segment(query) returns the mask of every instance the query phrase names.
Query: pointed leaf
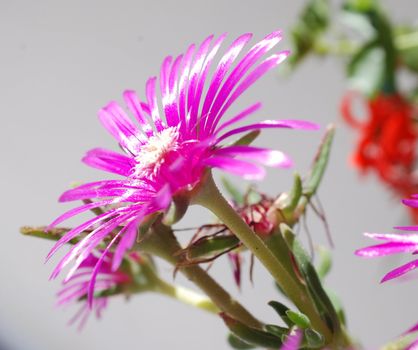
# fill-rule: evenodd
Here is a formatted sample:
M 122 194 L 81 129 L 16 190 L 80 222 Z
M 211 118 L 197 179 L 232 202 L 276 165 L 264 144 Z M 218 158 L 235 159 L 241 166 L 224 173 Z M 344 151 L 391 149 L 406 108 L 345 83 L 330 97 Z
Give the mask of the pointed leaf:
M 285 305 L 277 301 L 271 301 L 267 304 L 270 306 L 274 309 L 287 326 L 292 327 L 294 324 L 289 318 L 287 314 L 287 311 L 291 310 Z
M 305 338 L 310 348 L 319 348 L 323 346 L 325 341 L 324 337 L 318 332 L 311 328 L 308 328 L 304 330 L 304 332 Z
M 228 342 L 231 347 L 235 349 L 240 350 L 254 349 L 256 347 L 252 345 L 245 342 L 238 337 L 231 333 L 230 333 L 228 337 Z
M 265 325 L 264 329 L 269 333 L 274 335 L 280 338 L 282 338 L 283 335 L 287 335 L 289 333 L 289 329 L 284 327 L 282 327 L 275 325 Z
M 313 196 L 316 192 L 320 184 L 324 174 L 329 158 L 333 139 L 335 132 L 335 125 L 329 125 L 313 162 L 310 172 L 306 180 L 306 183 L 304 187 L 304 194 L 309 198 Z
M 235 146 L 240 145 L 249 145 L 259 136 L 260 132 L 260 130 L 254 130 L 252 131 L 247 133 L 232 144 Z
M 318 275 L 321 279 L 321 280 L 325 278 L 331 269 L 332 265 L 332 258 L 331 254 L 329 250 L 322 246 L 318 247 L 319 262 L 317 267 L 316 268 Z
M 191 259 L 206 258 L 228 251 L 236 247 L 240 243 L 239 239 L 235 236 L 230 235 L 228 236 L 221 236 L 205 237 L 205 239 L 201 239 L 194 243 L 192 245 L 185 249 L 186 255 L 187 253 L 187 258 Z
M 258 346 L 269 348 L 276 348 L 280 347 L 282 343 L 280 338 L 273 335 L 267 332 L 257 329 L 248 326 L 234 319 L 225 313 L 221 313 L 220 315 L 223 319 L 226 325 L 233 334 L 245 342 L 253 345 Z
M 293 253 L 296 262 L 300 272 L 305 280 L 310 294 L 314 301 L 324 320 L 328 325 L 332 331 L 337 332 L 340 328 L 340 324 L 338 316 L 334 307 L 323 287 L 317 273 L 310 260 L 310 258 L 296 238 L 295 235 L 287 224 L 280 224 L 280 229 L 289 247 Z

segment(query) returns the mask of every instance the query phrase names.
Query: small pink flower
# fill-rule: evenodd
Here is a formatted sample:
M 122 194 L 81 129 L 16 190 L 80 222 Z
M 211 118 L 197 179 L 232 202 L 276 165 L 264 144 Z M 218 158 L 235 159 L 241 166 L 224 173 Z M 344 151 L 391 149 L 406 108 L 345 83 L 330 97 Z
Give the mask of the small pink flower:
M 81 303 L 81 307 L 75 315 L 70 321 L 70 325 L 77 322 L 79 323 L 78 329 L 82 329 L 89 317 L 91 313 L 95 313 L 96 317 L 100 319 L 103 309 L 107 306 L 108 298 L 105 296 L 100 296 L 100 292 L 108 291 L 122 284 L 131 282 L 131 277 L 127 274 L 121 271 L 112 271 L 111 266 L 112 255 L 110 253 L 97 256 L 92 253 L 79 265 L 76 272 L 62 283 L 62 288 L 57 295 L 58 300 L 56 305 L 61 306 L 70 305 L 79 302 Z M 95 290 L 96 296 L 89 291 L 90 281 L 92 273 L 96 274 Z M 102 263 L 98 265 L 99 259 L 102 259 Z
M 282 345 L 283 346 L 279 349 L 282 350 L 298 350 L 302 340 L 302 336 L 303 334 L 301 330 L 300 329 L 296 329 L 292 334 L 288 336 Z
M 387 234 L 377 233 L 365 233 L 365 235 L 376 240 L 384 241 L 385 243 L 371 246 L 357 250 L 355 254 L 359 256 L 370 258 L 400 253 L 410 253 L 414 254 L 418 253 L 418 233 L 404 233 L 400 234 L 394 233 Z M 418 267 L 418 259 L 409 262 L 391 271 L 384 276 L 381 282 L 384 282 L 401 276 Z M 407 199 L 403 200 L 403 203 L 411 207 L 418 207 L 418 195 L 413 195 L 411 199 Z M 394 227 L 397 229 L 408 231 L 418 231 L 418 226 L 405 226 L 401 227 Z
M 105 251 L 114 251 L 112 271 L 116 271 L 125 253 L 135 242 L 138 226 L 147 215 L 157 212 L 164 212 L 169 206 L 174 195 L 192 190 L 201 180 L 206 169 L 216 168 L 250 179 L 261 179 L 266 174 L 263 165 L 288 168 L 291 164 L 290 159 L 280 151 L 245 145 L 233 145 L 230 138 L 250 131 L 268 128 L 317 129 L 317 125 L 309 122 L 292 120 L 267 120 L 240 126 L 235 126 L 260 108 L 261 103 L 255 103 L 234 116 L 222 121 L 230 106 L 252 85 L 262 76 L 279 65 L 289 55 L 288 50 L 265 56 L 281 39 L 281 31 L 276 31 L 267 36 L 244 53 L 241 59 L 237 58 L 251 38 L 251 34 L 243 34 L 230 45 L 210 76 L 211 65 L 226 36 L 222 35 L 216 39 L 211 35 L 198 46 L 190 45 L 185 54 L 174 58 L 170 56 L 163 61 L 158 82 L 156 77 L 152 77 L 147 81 L 145 89 L 145 101 L 141 101 L 134 91 L 128 90 L 123 95 L 127 108 L 136 120 L 135 124 L 118 103 L 112 101 L 99 112 L 100 121 L 106 129 L 118 142 L 124 154 L 101 148 L 96 148 L 88 152 L 83 160 L 86 165 L 121 176 L 119 180 L 106 180 L 88 183 L 66 192 L 60 197 L 60 202 L 88 199 L 89 203 L 73 209 L 60 216 L 49 227 L 53 227 L 74 216 L 95 208 L 108 208 L 104 212 L 69 231 L 52 249 L 48 255 L 47 260 L 60 248 L 83 232 L 89 232 L 79 243 L 75 244 L 59 263 L 50 277 L 54 279 L 69 262 L 76 261 L 66 278 L 70 278 L 81 263 L 106 237 L 111 237 Z M 93 289 L 95 278 L 93 273 L 91 284 Z

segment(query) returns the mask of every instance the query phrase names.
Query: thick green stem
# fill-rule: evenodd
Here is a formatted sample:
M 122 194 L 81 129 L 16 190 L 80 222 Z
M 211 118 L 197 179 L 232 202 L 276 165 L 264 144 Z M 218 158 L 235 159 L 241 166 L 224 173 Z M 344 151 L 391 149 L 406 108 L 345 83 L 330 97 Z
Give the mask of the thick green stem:
M 200 205 L 208 209 L 220 219 L 262 263 L 270 273 L 286 294 L 301 311 L 309 317 L 314 328 L 325 336 L 327 343 L 331 343 L 332 335 L 329 329 L 319 315 L 305 288 L 301 285 L 297 283 L 285 266 L 271 251 L 266 245 L 260 237 L 256 235 L 250 227 L 245 223 L 241 217 L 229 204 L 222 195 L 213 180 L 210 173 L 192 198 L 192 203 Z
M 180 286 L 173 285 L 162 280 L 160 280 L 154 291 L 165 295 L 184 303 L 211 313 L 218 314 L 220 310 L 209 298 L 184 287 Z
M 231 297 L 228 292 L 224 289 L 205 271 L 196 264 L 191 266 L 182 266 L 178 268 L 180 272 L 184 274 L 187 278 L 197 285 L 213 302 L 219 309 L 225 312 L 234 318 L 249 326 L 257 328 L 262 328 L 263 324 L 253 316 L 238 302 Z M 145 251 L 155 255 L 167 261 L 175 266 L 182 262 L 180 257 L 176 255 L 182 248 L 170 228 L 160 223 L 156 223 L 153 228 L 154 232 L 150 234 L 139 244 L 139 248 Z

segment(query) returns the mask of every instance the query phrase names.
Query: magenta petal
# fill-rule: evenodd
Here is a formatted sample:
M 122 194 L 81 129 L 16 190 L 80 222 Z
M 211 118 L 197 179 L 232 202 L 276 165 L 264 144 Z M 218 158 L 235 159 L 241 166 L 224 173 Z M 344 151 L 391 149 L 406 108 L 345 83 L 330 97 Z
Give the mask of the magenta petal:
M 247 108 L 237 115 L 219 126 L 219 128 L 213 134 L 217 134 L 221 131 L 231 125 L 240 121 L 244 119 L 261 108 L 261 102 L 260 104 L 259 102 L 254 104 Z
M 292 129 L 313 130 L 318 130 L 319 126 L 316 124 L 311 122 L 299 120 L 265 120 L 265 121 L 253 124 L 248 125 L 238 128 L 232 130 L 224 134 L 218 138 L 217 143 L 218 143 L 227 138 L 233 135 L 245 132 L 252 130 L 257 130 L 267 128 L 288 128 Z
M 262 167 L 257 165 L 233 158 L 216 156 L 205 160 L 205 164 L 208 166 L 218 168 L 236 175 L 238 175 L 248 180 L 262 180 L 265 176 L 265 169 Z
M 225 103 L 222 108 L 219 112 L 214 123 L 213 122 L 212 131 L 216 127 L 219 121 L 231 105 L 239 97 L 252 85 L 260 78 L 270 70 L 278 66 L 288 55 L 290 51 L 283 51 L 283 52 L 273 55 L 268 58 L 260 64 L 250 73 L 246 77 L 235 89 L 233 93 Z
M 415 208 L 418 208 L 418 199 L 403 199 L 402 202 L 404 205 Z
M 382 240 L 395 242 L 399 242 L 417 244 L 418 246 L 418 234 L 398 234 L 390 233 L 392 234 L 371 233 L 364 233 L 365 236 L 378 240 Z
M 205 129 L 207 130 L 211 127 L 213 115 L 209 112 L 215 97 L 218 92 L 220 86 L 226 74 L 237 57 L 243 48 L 251 38 L 252 34 L 248 33 L 241 36 L 234 41 L 221 59 L 218 65 L 210 83 L 202 109 L 202 116 L 210 115 L 210 118 L 206 118 L 206 124 Z M 205 132 L 202 136 L 206 136 Z
M 356 255 L 369 258 L 388 255 L 405 252 L 412 252 L 416 250 L 417 246 L 416 244 L 395 242 L 388 242 L 386 243 L 372 246 L 360 249 L 355 251 Z
M 123 148 L 134 154 L 138 153 L 139 150 L 144 141 L 143 135 L 142 135 L 140 130 L 131 122 L 129 118 L 116 102 L 110 102 L 108 105 L 99 111 L 99 118 L 102 124 L 108 131 L 120 144 Z
M 82 160 L 84 163 L 94 168 L 106 171 L 120 175 L 125 176 L 129 176 L 133 167 L 132 159 L 124 155 L 108 150 L 100 148 L 96 148 L 87 152 L 85 156 Z
M 145 115 L 146 111 L 144 111 L 143 107 L 136 94 L 135 91 L 130 90 L 126 90 L 123 94 L 126 103 L 128 108 L 135 117 L 140 124 L 143 130 L 147 137 L 152 136 L 154 132 Z M 149 110 L 148 113 L 149 115 Z
M 137 217 L 136 219 L 129 223 L 125 227 L 121 233 L 122 237 L 115 251 L 112 263 L 112 271 L 116 271 L 119 267 L 123 259 L 124 255 L 127 250 L 131 248 L 135 241 L 137 236 L 137 231 L 139 220 Z
M 192 111 L 192 107 L 195 103 L 195 98 L 196 94 L 197 86 L 202 68 L 207 54 L 209 50 L 210 44 L 213 38 L 213 35 L 211 35 L 203 41 L 198 49 L 194 58 L 193 64 L 190 71 L 189 78 L 188 90 L 187 103 L 187 114 L 190 118 L 188 122 L 188 129 L 195 130 L 197 119 L 197 111 Z
M 413 270 L 418 267 L 418 260 L 414 260 L 414 261 L 409 262 L 393 270 L 384 276 L 382 280 L 381 281 L 382 283 L 392 279 L 396 278 L 405 274 Z
M 206 126 L 207 130 L 213 130 L 214 122 L 217 122 L 219 113 L 222 107 L 229 97 L 232 92 L 238 84 L 239 82 L 256 63 L 260 57 L 261 57 L 281 40 L 281 33 L 279 30 L 268 35 L 264 39 L 253 46 L 244 57 L 243 57 L 232 71 L 219 91 L 209 113 L 214 116 Z
M 157 78 L 155 77 L 151 77 L 153 78 L 149 78 L 146 84 L 146 91 L 147 101 L 150 109 L 151 115 L 153 121 L 157 131 L 159 131 L 159 132 L 163 130 L 165 126 L 159 114 L 159 110 L 157 101 L 156 90 L 156 82 Z
M 418 339 L 415 340 L 404 349 L 406 350 L 418 350 Z
M 418 231 L 418 226 L 395 226 L 394 229 L 402 230 L 407 231 Z
M 302 339 L 302 331 L 299 329 L 297 329 L 294 333 L 286 337 L 286 339 L 282 345 L 281 349 L 279 350 L 298 350 Z
M 268 149 L 255 147 L 251 146 L 231 146 L 218 149 L 215 154 L 221 156 L 240 156 L 254 160 L 268 166 L 277 167 L 287 168 L 292 166 L 292 162 L 289 157 L 282 152 L 276 150 L 272 150 Z

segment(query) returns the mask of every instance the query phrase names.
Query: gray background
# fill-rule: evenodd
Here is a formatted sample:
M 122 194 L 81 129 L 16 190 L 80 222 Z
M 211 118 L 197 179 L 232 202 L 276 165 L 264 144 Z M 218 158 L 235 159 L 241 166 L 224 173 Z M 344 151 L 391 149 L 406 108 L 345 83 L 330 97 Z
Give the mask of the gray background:
M 211 33 L 230 32 L 229 41 L 244 32 L 253 32 L 257 40 L 277 28 L 288 29 L 302 5 L 302 1 L 81 1 L 16 1 L 0 0 L 0 83 L 1 119 L 0 133 L 2 238 L 0 246 L 0 340 L 10 349 L 112 349 L 116 347 L 146 349 L 227 349 L 224 325 L 217 318 L 157 295 L 140 295 L 126 303 L 121 298 L 113 301 L 100 322 L 92 319 L 81 334 L 66 325 L 74 310 L 63 311 L 54 307 L 54 296 L 60 283 L 47 281 L 56 260 L 44 266 L 43 260 L 51 246 L 49 242 L 21 237 L 17 227 L 26 224 L 46 224 L 70 206 L 56 203 L 57 196 L 73 181 L 85 181 L 103 178 L 103 174 L 82 165 L 79 160 L 86 150 L 99 145 L 116 149 L 115 143 L 100 126 L 96 117 L 97 110 L 111 99 L 121 100 L 122 90 L 132 88 L 143 94 L 145 79 L 157 73 L 164 55 L 181 53 L 192 42 L 198 42 Z M 372 349 L 399 334 L 416 320 L 416 282 L 394 282 L 380 286 L 378 280 L 388 268 L 400 262 L 396 259 L 364 261 L 352 255 L 355 249 L 370 243 L 360 235 L 365 231 L 389 231 L 392 226 L 408 221 L 398 202 L 371 178 L 361 179 L 348 165 L 347 158 L 354 143 L 354 133 L 342 126 L 338 131 L 331 161 L 320 195 L 328 216 L 336 245 L 334 267 L 328 283 L 341 297 L 346 307 L 351 333 L 362 340 L 366 348 Z M 236 108 L 261 99 L 265 107 L 255 118 L 307 118 L 324 126 L 334 120 L 340 126 L 337 107 L 344 90 L 342 65 L 334 60 L 308 60 L 289 80 L 270 73 L 244 96 Z M 212 273 L 259 317 L 271 322 L 276 319 L 265 302 L 278 297 L 264 269 L 257 265 L 254 287 L 244 278 L 244 290 L 240 293 L 235 288 L 227 261 L 223 259 L 215 264 Z M 321 133 L 269 131 L 260 139 L 259 144 L 285 150 L 296 161 L 296 169 L 306 172 Z M 288 189 L 293 171 L 273 170 L 259 188 L 272 194 Z M 398 20 L 414 20 L 418 6 L 416 0 L 384 2 Z M 308 216 L 315 242 L 324 242 L 324 231 L 321 223 L 312 213 Z M 191 213 L 179 226 L 194 224 L 211 217 L 201 210 L 192 208 Z M 162 273 L 170 279 L 170 269 L 163 264 Z M 290 48 L 287 42 L 280 43 L 280 49 Z M 176 282 L 188 285 L 180 276 Z

